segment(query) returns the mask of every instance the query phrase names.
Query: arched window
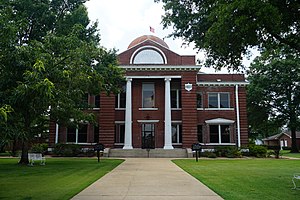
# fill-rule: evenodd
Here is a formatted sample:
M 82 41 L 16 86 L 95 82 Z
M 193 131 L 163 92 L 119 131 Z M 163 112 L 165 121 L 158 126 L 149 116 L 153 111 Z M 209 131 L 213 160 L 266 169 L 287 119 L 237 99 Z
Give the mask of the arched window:
M 166 64 L 166 58 L 162 51 L 161 51 L 158 49 L 151 47 L 146 47 L 148 48 L 138 49 L 133 55 L 131 61 L 132 64 Z

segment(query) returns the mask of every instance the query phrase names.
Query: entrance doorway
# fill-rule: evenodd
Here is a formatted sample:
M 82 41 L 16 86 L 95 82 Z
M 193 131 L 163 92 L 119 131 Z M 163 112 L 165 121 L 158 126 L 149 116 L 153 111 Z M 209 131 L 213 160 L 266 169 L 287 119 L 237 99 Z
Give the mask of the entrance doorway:
M 154 138 L 155 130 L 155 124 L 142 124 L 142 148 L 145 149 L 154 149 L 155 147 L 155 136 Z

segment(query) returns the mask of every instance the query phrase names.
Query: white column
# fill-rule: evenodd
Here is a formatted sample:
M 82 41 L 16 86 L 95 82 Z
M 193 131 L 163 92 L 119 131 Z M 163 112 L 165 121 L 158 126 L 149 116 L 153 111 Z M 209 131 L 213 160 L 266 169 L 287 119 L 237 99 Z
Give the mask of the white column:
M 125 119 L 125 138 L 124 145 L 123 149 L 133 149 L 132 144 L 132 96 L 131 92 L 132 86 L 132 80 L 131 78 L 127 78 L 126 91 L 126 102 Z
M 173 149 L 172 142 L 172 135 L 171 118 L 171 101 L 170 88 L 170 84 L 171 78 L 165 78 L 165 129 L 164 127 L 165 134 L 165 138 L 164 149 Z
M 237 120 L 236 118 L 237 122 L 237 137 L 238 147 L 241 147 L 240 131 L 240 119 L 239 104 L 238 89 L 238 85 L 236 85 L 235 88 L 236 104 L 236 112 Z
M 79 130 L 77 125 L 76 132 L 76 142 L 74 143 L 78 144 L 78 136 Z
M 58 142 L 58 134 L 59 130 L 59 126 L 56 122 L 56 126 L 55 139 L 55 144 L 59 143 Z

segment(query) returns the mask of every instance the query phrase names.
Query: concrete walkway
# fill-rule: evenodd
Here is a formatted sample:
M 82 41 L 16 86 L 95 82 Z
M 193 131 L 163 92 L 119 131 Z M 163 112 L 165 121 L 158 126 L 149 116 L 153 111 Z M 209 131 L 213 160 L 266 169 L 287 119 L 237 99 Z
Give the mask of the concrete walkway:
M 223 199 L 203 184 L 182 170 L 173 163 L 172 163 L 170 159 L 154 158 L 128 158 L 128 159 L 112 171 L 97 181 L 74 197 L 73 200 L 217 200 Z

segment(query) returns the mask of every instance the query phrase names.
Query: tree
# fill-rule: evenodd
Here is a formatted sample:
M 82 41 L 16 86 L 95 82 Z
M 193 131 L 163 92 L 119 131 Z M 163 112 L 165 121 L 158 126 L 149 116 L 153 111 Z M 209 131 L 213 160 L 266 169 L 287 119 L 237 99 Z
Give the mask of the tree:
M 265 110 L 268 117 L 282 122 L 282 124 L 286 124 L 291 131 L 292 141 L 292 152 L 298 152 L 296 141 L 296 131 L 300 123 L 300 60 L 295 53 L 286 54 L 285 50 L 281 50 L 267 51 L 259 58 L 250 66 L 249 77 L 250 84 L 247 90 L 248 91 L 249 103 L 250 108 L 253 108 Z
M 237 69 L 242 65 L 242 58 L 250 54 L 249 48 L 254 47 L 260 49 L 272 49 L 277 48 L 283 45 L 296 51 L 299 56 L 300 50 L 300 1 L 296 0 L 218 0 L 154 0 L 157 2 L 163 2 L 164 6 L 165 14 L 162 21 L 164 27 L 173 26 L 174 32 L 170 35 L 176 37 L 181 37 L 188 42 L 194 42 L 197 49 L 205 49 L 207 56 L 206 65 L 214 67 L 218 69 L 225 67 Z
M 96 23 L 91 23 L 84 5 L 85 0 L 14 0 L 6 1 L 0 0 L 0 36 L 5 38 L 0 44 L 0 105 L 6 104 L 11 105 L 13 111 L 10 115 L 5 132 L 1 131 L 1 135 L 8 135 L 12 138 L 16 138 L 22 142 L 22 154 L 20 163 L 24 164 L 28 163 L 28 147 L 33 138 L 44 129 L 49 122 L 49 117 L 60 124 L 68 124 L 71 117 L 75 124 L 82 120 L 91 122 L 95 118 L 91 114 L 85 113 L 83 108 L 87 107 L 86 103 L 82 100 L 87 93 L 98 94 L 102 91 L 109 93 L 118 91 L 123 80 L 122 71 L 117 66 L 115 50 L 108 50 L 99 45 L 100 39 Z

